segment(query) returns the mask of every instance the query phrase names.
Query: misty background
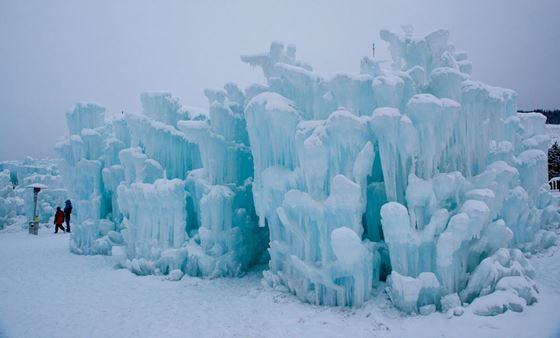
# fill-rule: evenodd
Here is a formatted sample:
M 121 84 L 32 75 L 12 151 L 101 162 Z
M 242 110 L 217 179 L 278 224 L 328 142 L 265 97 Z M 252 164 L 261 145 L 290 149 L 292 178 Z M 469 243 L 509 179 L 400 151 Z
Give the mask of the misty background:
M 371 55 L 371 43 L 376 42 L 376 57 L 389 60 L 387 46 L 379 37 L 379 30 L 385 28 L 400 32 L 400 25 L 413 24 L 417 35 L 423 36 L 439 28 L 450 29 L 452 43 L 460 50 L 466 50 L 473 65 L 473 78 L 497 86 L 511 88 L 519 92 L 518 109 L 560 109 L 560 29 L 558 19 L 560 0 L 459 0 L 299 1 L 295 0 L 187 1 L 34 1 L 0 0 L 0 160 L 54 156 L 53 147 L 58 138 L 67 134 L 65 114 L 77 102 L 95 102 L 107 108 L 108 113 L 141 112 L 139 94 L 146 91 L 169 91 L 185 105 L 208 108 L 203 88 L 220 88 L 227 82 L 235 82 L 244 87 L 253 82 L 265 83 L 261 71 L 242 63 L 238 56 L 268 51 L 271 40 L 296 44 L 298 58 L 311 64 L 316 71 L 329 78 L 337 72 L 359 72 L 360 58 Z

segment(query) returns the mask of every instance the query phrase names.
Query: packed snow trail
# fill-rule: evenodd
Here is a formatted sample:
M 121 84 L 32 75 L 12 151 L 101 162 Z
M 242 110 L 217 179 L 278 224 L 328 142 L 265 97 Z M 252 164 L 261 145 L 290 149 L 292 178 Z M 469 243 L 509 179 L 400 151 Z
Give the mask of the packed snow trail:
M 138 277 L 126 270 L 112 269 L 112 258 L 105 256 L 78 256 L 68 252 L 68 234 L 52 234 L 50 229 L 41 229 L 39 236 L 32 236 L 20 231 L 0 233 L 0 337 L 216 337 L 501 337 L 560 337 L 560 315 L 557 307 L 560 302 L 560 249 L 555 247 L 531 260 L 537 270 L 537 283 L 540 291 L 539 302 L 520 313 L 509 311 L 497 317 L 482 317 L 471 314 L 467 309 L 462 317 L 447 318 L 445 314 L 437 313 L 427 316 L 407 317 L 395 310 L 383 292 L 378 291 L 376 296 L 359 309 L 321 307 L 302 303 L 292 295 L 271 290 L 261 285 L 261 271 L 251 271 L 246 277 L 206 280 L 187 276 L 178 282 L 170 282 L 156 276 Z

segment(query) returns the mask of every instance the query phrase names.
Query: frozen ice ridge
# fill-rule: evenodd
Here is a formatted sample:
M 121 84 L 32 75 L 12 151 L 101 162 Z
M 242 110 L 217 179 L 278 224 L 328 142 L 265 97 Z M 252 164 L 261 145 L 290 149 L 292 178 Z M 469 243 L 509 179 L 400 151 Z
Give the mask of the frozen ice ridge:
M 114 254 L 121 265 L 138 274 L 162 274 L 175 281 L 185 274 L 206 277 L 240 276 L 253 265 L 269 261 L 263 280 L 272 287 L 291 292 L 305 302 L 334 306 L 359 306 L 369 299 L 373 288 L 384 285 L 394 305 L 405 312 L 427 314 L 437 310 L 460 315 L 467 303 L 475 314 L 492 315 L 508 310 L 519 311 L 539 298 L 532 280 L 534 271 L 521 251 L 536 251 L 554 244 L 557 236 L 549 228 L 559 226 L 558 199 L 547 187 L 547 138 L 542 114 L 516 114 L 516 92 L 473 81 L 470 74 L 472 66 L 465 52 L 458 52 L 448 41 L 449 33 L 443 29 L 417 39 L 409 28 L 403 35 L 382 30 L 380 37 L 388 43 L 392 58 L 390 65 L 367 57 L 361 60 L 359 73 L 324 78 L 296 56 L 295 46 L 274 42 L 266 53 L 241 57 L 242 61 L 262 68 L 267 84 L 242 88 L 228 82 L 223 89 L 207 90 L 208 110 L 184 106 L 168 93 L 148 93 L 141 96 L 143 112 L 110 119 L 97 104 L 79 104 L 66 116 L 71 137 L 55 146 L 63 161 L 58 165 L 77 215 L 69 249 L 78 254 Z

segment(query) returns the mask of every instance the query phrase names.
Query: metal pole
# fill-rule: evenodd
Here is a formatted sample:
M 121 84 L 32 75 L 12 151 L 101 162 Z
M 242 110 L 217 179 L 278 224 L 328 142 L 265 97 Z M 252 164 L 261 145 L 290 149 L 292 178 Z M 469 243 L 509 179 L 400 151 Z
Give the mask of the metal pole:
M 31 234 L 38 235 L 39 219 L 37 211 L 38 194 L 41 190 L 42 189 L 38 187 L 34 187 L 33 190 L 33 196 L 34 206 L 33 215 L 33 219 L 34 220 L 29 223 L 29 233 Z
M 38 194 L 40 190 L 40 188 L 34 188 L 34 205 L 33 220 L 34 222 L 38 222 L 37 207 L 38 198 Z

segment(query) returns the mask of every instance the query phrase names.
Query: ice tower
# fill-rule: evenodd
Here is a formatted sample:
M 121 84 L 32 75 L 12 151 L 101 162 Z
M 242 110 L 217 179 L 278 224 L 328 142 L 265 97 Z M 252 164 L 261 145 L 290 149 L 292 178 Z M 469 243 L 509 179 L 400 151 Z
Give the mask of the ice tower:
M 499 272 L 479 296 L 492 293 L 500 279 L 513 275 L 529 279 L 532 272 L 516 249 L 503 255 L 502 248 L 550 245 L 534 242 L 553 235 L 542 230 L 544 224 L 558 224 L 558 217 L 546 185 L 546 152 L 548 141 L 544 133 L 544 118 L 537 114 L 516 114 L 516 92 L 486 85 L 470 78 L 471 64 L 465 52 L 457 52 L 448 41 L 449 32 L 441 30 L 417 39 L 408 31 L 402 35 L 382 30 L 380 35 L 389 45 L 393 62 L 390 69 L 381 69 L 379 60 L 362 59 L 360 74 L 340 74 L 326 80 L 295 58 L 295 48 L 273 43 L 268 53 L 243 57 L 244 62 L 262 67 L 268 87 L 250 101 L 245 112 L 255 167 L 253 190 L 256 210 L 261 223 L 270 227 L 270 269 L 264 276 L 270 285 L 287 289 L 309 302 L 332 305 L 359 305 L 367 299 L 372 285 L 388 276 L 388 292 L 396 306 L 407 312 L 426 312 L 442 308 L 441 300 L 455 297 L 465 302 L 473 301 L 464 291 L 482 282 L 476 278 L 480 264 L 502 253 Z

